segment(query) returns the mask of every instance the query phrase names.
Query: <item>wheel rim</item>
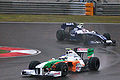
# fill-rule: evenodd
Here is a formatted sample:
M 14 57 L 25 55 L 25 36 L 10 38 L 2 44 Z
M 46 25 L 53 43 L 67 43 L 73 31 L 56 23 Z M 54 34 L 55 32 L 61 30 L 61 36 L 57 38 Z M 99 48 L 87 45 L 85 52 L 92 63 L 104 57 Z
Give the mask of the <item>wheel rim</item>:
M 63 68 L 63 72 L 67 72 L 67 67 L 65 65 Z

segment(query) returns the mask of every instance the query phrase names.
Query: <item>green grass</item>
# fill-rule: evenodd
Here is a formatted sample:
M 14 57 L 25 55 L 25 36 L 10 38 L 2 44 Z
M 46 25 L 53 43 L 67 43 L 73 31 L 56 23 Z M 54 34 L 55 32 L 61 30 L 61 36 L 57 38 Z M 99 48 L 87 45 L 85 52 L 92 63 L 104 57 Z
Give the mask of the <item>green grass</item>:
M 16 14 L 0 14 L 0 22 L 75 22 L 90 23 L 120 23 L 120 16 L 87 16 L 73 15 L 30 15 Z
M 0 49 L 0 54 L 5 53 L 9 53 L 11 51 L 1 50 Z

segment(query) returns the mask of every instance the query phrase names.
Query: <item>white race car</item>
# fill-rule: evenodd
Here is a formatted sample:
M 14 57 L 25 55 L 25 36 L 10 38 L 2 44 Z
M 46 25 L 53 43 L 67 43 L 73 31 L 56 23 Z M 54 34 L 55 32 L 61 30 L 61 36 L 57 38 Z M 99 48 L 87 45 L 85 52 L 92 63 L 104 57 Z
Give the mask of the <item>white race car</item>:
M 59 30 L 57 30 L 56 35 L 58 41 L 68 40 L 73 41 L 83 42 L 85 44 L 94 44 L 98 43 L 103 44 L 108 46 L 109 45 L 116 45 L 116 41 L 111 39 L 111 37 L 109 33 L 104 33 L 103 35 L 99 34 L 98 33 L 94 31 L 90 31 L 84 28 L 83 24 L 69 23 L 65 23 L 61 25 L 61 29 Z
M 95 57 L 94 56 L 94 49 L 90 48 L 76 48 L 73 50 L 69 48 L 67 48 L 65 53 L 62 57 L 61 55 L 58 59 L 53 58 L 45 62 L 40 63 L 39 61 L 32 61 L 29 65 L 28 69 L 22 70 L 21 75 L 25 76 L 27 75 L 31 76 L 35 75 L 46 76 L 51 76 L 55 77 L 66 76 L 68 73 L 68 71 L 76 72 L 80 72 L 85 70 L 89 70 L 92 71 L 90 70 L 97 71 L 99 69 L 100 63 L 99 58 Z

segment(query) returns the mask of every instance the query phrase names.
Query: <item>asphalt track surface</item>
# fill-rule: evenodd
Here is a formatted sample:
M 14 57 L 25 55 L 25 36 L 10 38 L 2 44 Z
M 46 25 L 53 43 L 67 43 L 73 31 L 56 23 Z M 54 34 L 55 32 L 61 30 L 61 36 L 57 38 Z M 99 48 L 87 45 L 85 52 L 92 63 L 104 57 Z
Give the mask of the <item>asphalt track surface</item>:
M 113 39 L 117 40 L 117 46 L 104 47 L 102 46 L 85 46 L 82 44 L 71 42 L 64 41 L 62 42 L 58 42 L 55 35 L 57 30 L 60 28 L 61 23 L 0 23 L 0 46 L 6 46 L 19 47 L 37 49 L 42 51 L 42 53 L 41 54 L 33 56 L 22 57 L 10 58 L 0 58 L 0 80 L 120 80 L 120 53 L 119 55 L 120 49 L 120 31 L 120 24 L 85 24 L 87 29 L 94 30 L 102 34 L 105 32 L 109 32 L 111 35 Z M 91 47 L 95 48 L 95 55 L 100 58 L 100 61 L 101 63 L 99 71 L 95 72 L 88 72 L 74 73 L 70 73 L 65 77 L 56 78 L 50 77 L 44 77 L 40 76 L 32 77 L 22 77 L 20 73 L 22 72 L 20 71 L 27 68 L 30 61 L 37 60 L 41 62 L 45 61 L 53 57 L 57 58 L 58 57 L 64 53 L 64 48 L 68 47 L 72 48 L 79 47 Z

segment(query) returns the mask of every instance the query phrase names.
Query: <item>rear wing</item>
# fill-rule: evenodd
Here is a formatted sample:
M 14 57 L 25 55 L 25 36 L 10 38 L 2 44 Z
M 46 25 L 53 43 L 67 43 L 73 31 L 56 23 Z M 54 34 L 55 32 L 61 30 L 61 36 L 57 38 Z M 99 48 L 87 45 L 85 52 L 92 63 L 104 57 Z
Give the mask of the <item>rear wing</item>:
M 88 52 L 88 48 L 77 48 L 76 52 Z
M 61 28 L 65 30 L 67 28 L 65 27 L 70 27 L 74 28 L 78 25 L 75 23 L 63 23 L 61 26 Z
M 87 57 L 90 58 L 90 57 L 94 57 L 94 49 L 92 48 L 76 48 L 73 50 L 77 53 L 87 53 Z

